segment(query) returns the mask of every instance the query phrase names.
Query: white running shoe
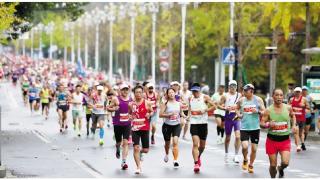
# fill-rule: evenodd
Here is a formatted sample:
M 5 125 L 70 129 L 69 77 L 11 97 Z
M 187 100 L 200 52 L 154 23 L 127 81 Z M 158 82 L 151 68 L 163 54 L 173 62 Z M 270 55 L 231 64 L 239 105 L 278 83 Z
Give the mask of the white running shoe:
M 164 160 L 165 164 L 166 163 L 170 160 L 169 159 L 168 155 L 165 155 Z
M 137 168 L 135 171 L 135 174 L 141 174 L 142 172 L 141 168 Z
M 240 162 L 239 157 L 239 155 L 235 155 L 233 160 L 235 163 L 239 163 Z
M 226 164 L 227 163 L 229 162 L 229 154 L 227 153 L 225 153 L 224 159 Z

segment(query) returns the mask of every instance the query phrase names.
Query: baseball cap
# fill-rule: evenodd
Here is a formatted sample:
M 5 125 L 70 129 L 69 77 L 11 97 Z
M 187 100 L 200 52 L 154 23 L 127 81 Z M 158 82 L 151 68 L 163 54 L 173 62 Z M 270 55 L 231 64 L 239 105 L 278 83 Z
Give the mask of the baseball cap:
M 304 86 L 303 85 L 302 90 L 308 90 L 310 89 L 306 86 Z
M 302 92 L 302 88 L 300 87 L 296 87 L 294 90 L 294 92 Z
M 103 90 L 103 86 L 99 85 L 97 86 L 97 90 Z
M 176 85 L 180 85 L 180 83 L 176 81 L 174 81 L 170 83 L 171 86 Z
M 154 84 L 152 83 L 148 83 L 146 86 L 147 88 L 154 87 Z
M 201 89 L 200 84 L 198 83 L 193 83 L 190 90 L 193 91 L 200 91 Z
M 230 86 L 231 85 L 237 85 L 237 81 L 233 80 L 229 81 L 228 85 Z
M 129 86 L 127 84 L 123 83 L 120 85 L 120 90 L 125 89 L 123 88 L 128 88 L 129 90 Z
M 254 89 L 254 86 L 251 84 L 247 84 L 243 87 L 243 91 L 244 90 Z

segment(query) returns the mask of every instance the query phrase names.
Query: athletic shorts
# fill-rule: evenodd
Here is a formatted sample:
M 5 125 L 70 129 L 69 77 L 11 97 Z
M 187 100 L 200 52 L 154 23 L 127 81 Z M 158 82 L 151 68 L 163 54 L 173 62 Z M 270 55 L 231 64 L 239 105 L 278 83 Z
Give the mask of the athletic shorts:
M 61 105 L 57 106 L 58 111 L 60 108 L 63 112 L 67 112 L 69 110 L 69 106 L 67 105 Z
M 49 109 L 49 103 L 44 103 L 40 104 L 42 105 L 42 109 L 43 111 L 44 107 L 48 107 Z
M 80 118 L 82 118 L 81 113 L 81 111 L 79 110 L 72 110 L 72 115 L 73 119 Z
M 287 140 L 285 140 L 280 142 L 271 140 L 270 138 L 267 138 L 266 143 L 266 154 L 270 155 L 275 154 L 279 152 L 287 151 L 290 152 L 291 146 L 291 142 L 289 137 Z
M 233 119 L 236 115 L 236 113 L 226 113 L 224 120 L 225 125 L 225 129 L 226 135 L 231 135 L 232 133 L 232 128 L 235 131 L 239 131 L 240 129 L 240 121 L 238 120 L 233 120 Z
M 174 125 L 169 125 L 164 123 L 162 127 L 162 131 L 163 135 L 165 141 L 170 141 L 171 139 L 171 137 L 180 137 L 181 130 L 181 126 L 180 124 Z
M 27 94 L 27 90 L 23 90 L 23 96 L 26 96 Z
M 296 124 L 299 128 L 300 129 L 304 128 L 306 126 L 306 122 L 304 121 L 297 121 Z
M 40 103 L 40 98 L 37 98 L 36 101 L 36 103 Z
M 91 117 L 91 114 L 86 114 L 86 121 L 89 122 Z
M 29 99 L 29 103 L 31 104 L 35 101 L 37 100 L 35 99 Z
M 185 116 L 188 116 L 188 110 L 184 110 L 183 112 Z M 189 121 L 189 120 L 188 119 L 188 121 Z
M 149 148 L 149 131 L 145 131 L 139 130 L 141 131 L 132 131 L 132 136 L 133 146 L 138 145 L 140 145 L 140 140 L 141 138 L 142 147 L 145 148 Z
M 240 130 L 240 137 L 241 141 L 249 141 L 250 138 L 251 143 L 256 144 L 260 143 L 259 142 L 260 132 L 259 128 L 258 130 Z
M 122 142 L 122 139 L 124 139 L 128 140 L 130 135 L 131 127 L 131 125 L 124 126 L 114 125 L 114 131 L 116 142 L 118 143 Z
M 221 118 L 221 121 L 224 122 L 224 116 L 217 114 L 213 115 L 216 117 L 214 118 Z
M 305 124 L 307 125 L 311 125 L 313 117 L 314 116 L 309 116 L 311 117 L 306 118 L 306 123 Z
M 202 140 L 206 140 L 208 132 L 208 124 L 191 124 L 190 128 L 190 132 L 192 136 L 200 136 L 198 137 Z
M 105 119 L 105 114 L 96 114 L 92 113 L 91 118 L 92 118 L 92 122 L 95 124 L 98 122 L 102 120 L 103 122 Z

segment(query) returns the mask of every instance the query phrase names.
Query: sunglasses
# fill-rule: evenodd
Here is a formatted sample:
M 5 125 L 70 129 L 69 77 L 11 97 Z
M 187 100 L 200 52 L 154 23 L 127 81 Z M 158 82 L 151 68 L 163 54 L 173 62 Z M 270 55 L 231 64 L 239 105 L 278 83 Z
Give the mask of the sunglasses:
M 152 90 L 155 88 L 151 87 L 147 89 Z

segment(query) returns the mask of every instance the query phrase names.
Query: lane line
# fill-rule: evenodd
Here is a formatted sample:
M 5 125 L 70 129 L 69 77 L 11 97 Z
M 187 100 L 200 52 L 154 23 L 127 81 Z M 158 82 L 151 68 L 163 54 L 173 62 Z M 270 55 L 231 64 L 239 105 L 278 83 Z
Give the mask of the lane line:
M 82 161 L 81 162 L 76 160 L 73 160 L 76 164 L 91 175 L 96 178 L 103 178 L 103 177 L 100 172 L 99 172 L 93 168 L 92 169 L 89 167 Z
M 33 135 L 34 134 L 40 139 L 47 144 L 52 143 L 42 135 L 36 130 L 32 130 Z

